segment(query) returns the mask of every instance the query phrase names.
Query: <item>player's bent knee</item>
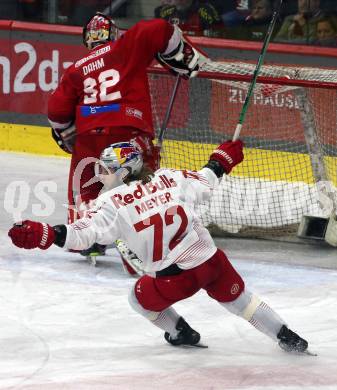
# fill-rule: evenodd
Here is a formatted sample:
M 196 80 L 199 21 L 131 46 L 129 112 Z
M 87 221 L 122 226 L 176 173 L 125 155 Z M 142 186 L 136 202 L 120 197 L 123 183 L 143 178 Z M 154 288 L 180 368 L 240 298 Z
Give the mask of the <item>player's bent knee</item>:
M 172 305 L 173 302 L 163 297 L 158 290 L 155 283 L 156 279 L 146 275 L 138 279 L 134 287 L 135 296 L 140 305 L 145 309 L 151 311 L 160 312 L 168 307 Z
M 222 304 L 225 308 L 234 314 L 239 316 L 249 321 L 251 320 L 253 316 L 262 301 L 256 296 L 250 292 L 246 290 L 244 290 L 237 299 L 231 302 L 223 303 Z
M 232 279 L 229 283 L 225 281 L 221 283 L 217 283 L 215 287 L 211 290 L 207 290 L 208 295 L 221 303 L 224 302 L 231 302 L 236 300 L 244 290 L 245 285 L 243 280 L 239 277 L 240 278 Z
M 144 308 L 139 302 L 137 298 L 135 293 L 135 289 L 136 285 L 134 285 L 131 289 L 129 293 L 128 300 L 130 305 L 133 309 L 144 317 L 151 321 L 155 321 L 160 313 L 160 312 L 151 311 Z

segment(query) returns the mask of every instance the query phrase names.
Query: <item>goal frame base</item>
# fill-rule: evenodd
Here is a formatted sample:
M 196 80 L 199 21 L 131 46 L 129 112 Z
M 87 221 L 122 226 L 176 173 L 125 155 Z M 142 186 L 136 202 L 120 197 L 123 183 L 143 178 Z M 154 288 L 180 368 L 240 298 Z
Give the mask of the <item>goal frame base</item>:
M 337 220 L 335 215 L 331 215 L 329 218 L 325 218 L 306 215 L 302 217 L 298 230 L 297 235 L 299 238 L 319 240 L 323 240 L 332 246 L 337 247 Z

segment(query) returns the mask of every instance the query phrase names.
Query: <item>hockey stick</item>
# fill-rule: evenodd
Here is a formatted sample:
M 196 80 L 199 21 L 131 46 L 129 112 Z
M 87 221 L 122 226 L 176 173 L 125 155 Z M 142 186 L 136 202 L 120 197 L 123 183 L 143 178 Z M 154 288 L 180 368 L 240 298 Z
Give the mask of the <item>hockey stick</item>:
M 181 79 L 181 75 L 179 73 L 176 78 L 176 79 L 167 109 L 165 115 L 164 119 L 162 123 L 158 137 L 157 147 L 160 149 L 162 148 L 163 141 L 165 133 L 167 129 L 168 122 L 170 118 L 173 106 L 177 93 L 177 91 L 179 87 Z
M 235 141 L 239 138 L 240 134 L 246 115 L 247 111 L 253 91 L 255 87 L 258 75 L 261 67 L 264 61 L 264 59 L 276 22 L 277 19 L 280 13 L 281 7 L 284 0 L 280 0 L 277 8 L 274 12 L 266 33 L 261 51 L 259 55 L 258 61 L 255 69 L 253 74 L 253 78 L 249 87 L 246 98 L 239 116 L 239 120 L 234 133 L 233 137 L 233 141 Z
M 160 150 L 162 147 L 164 136 L 167 129 L 168 122 L 170 118 L 173 106 L 181 80 L 182 76 L 181 74 L 177 74 L 176 79 L 167 109 L 165 115 L 164 119 L 159 132 L 157 146 Z M 201 61 L 200 64 L 201 68 L 203 64 L 209 60 L 209 58 L 205 52 L 203 51 L 198 47 L 196 50 L 198 51 L 201 58 L 203 58 L 203 63 Z M 192 42 L 190 40 L 187 36 L 184 35 L 183 37 L 185 41 L 189 43 L 192 47 L 193 46 Z

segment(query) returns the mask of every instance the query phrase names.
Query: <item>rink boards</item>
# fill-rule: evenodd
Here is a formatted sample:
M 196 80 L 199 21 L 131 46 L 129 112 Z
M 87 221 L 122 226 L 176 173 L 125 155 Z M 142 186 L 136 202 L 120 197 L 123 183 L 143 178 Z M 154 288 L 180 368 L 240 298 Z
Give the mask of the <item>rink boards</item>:
M 313 185 L 314 181 L 309 155 L 302 153 L 294 153 L 277 150 L 269 150 L 250 148 L 244 148 L 245 158 L 244 162 L 232 171 L 232 176 L 250 177 L 273 181 L 296 182 L 301 182 Z M 0 123 L 0 150 L 31 153 L 40 155 L 65 156 L 70 156 L 58 148 L 51 136 L 50 128 L 41 126 L 11 124 L 9 123 Z M 197 142 L 170 140 L 165 140 L 162 165 L 176 168 L 177 169 L 188 169 L 197 170 L 201 168 L 203 164 L 207 162 L 208 157 L 217 145 L 196 143 Z M 337 186 L 337 171 L 332 168 L 337 166 L 337 157 L 325 156 L 327 166 L 329 170 L 329 179 Z

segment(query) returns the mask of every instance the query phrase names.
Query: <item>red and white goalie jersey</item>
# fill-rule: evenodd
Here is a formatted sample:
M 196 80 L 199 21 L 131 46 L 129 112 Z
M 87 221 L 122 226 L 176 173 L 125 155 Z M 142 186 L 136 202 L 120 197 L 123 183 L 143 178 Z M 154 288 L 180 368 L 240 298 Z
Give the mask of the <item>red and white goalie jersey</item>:
M 149 88 L 146 70 L 157 54 L 173 49 L 178 43 L 181 37 L 175 36 L 173 26 L 161 19 L 155 19 L 150 21 L 142 21 L 138 23 L 116 40 L 99 46 L 90 51 L 86 57 L 81 58 L 65 71 L 58 87 L 50 97 L 48 104 L 48 118 L 53 128 L 64 128 L 68 126 L 75 120 L 77 134 L 101 127 L 118 126 L 134 127 L 153 135 L 153 129 Z
M 193 268 L 204 262 L 214 255 L 217 249 L 207 229 L 203 227 L 195 209 L 198 204 L 208 200 L 213 190 L 217 185 L 219 180 L 212 170 L 205 168 L 198 172 L 159 169 L 149 183 L 143 184 L 139 181 L 133 182 L 129 185 L 122 185 L 104 193 L 98 198 L 96 207 L 90 212 L 88 217 L 80 219 L 75 223 L 67 226 L 67 236 L 65 247 L 71 249 L 85 249 L 96 243 L 107 245 L 112 243 L 117 239 L 122 239 L 141 261 L 143 270 L 147 273 L 151 273 L 164 269 L 175 262 L 181 269 L 188 269 Z

